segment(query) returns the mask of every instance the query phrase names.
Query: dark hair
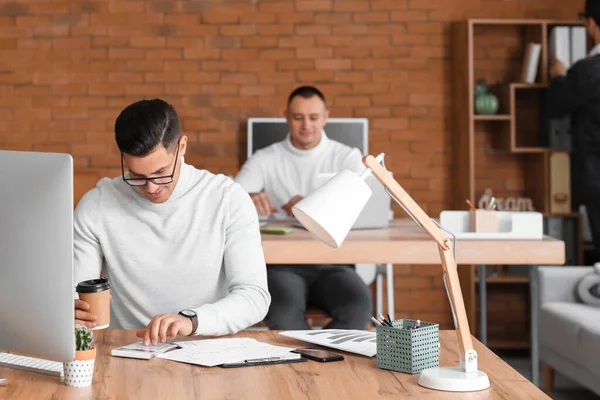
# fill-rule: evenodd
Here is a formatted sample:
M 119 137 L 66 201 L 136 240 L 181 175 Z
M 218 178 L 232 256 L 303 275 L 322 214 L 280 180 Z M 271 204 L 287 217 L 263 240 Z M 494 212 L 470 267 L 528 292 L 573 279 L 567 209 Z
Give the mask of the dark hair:
M 178 116 L 173 106 L 160 99 L 155 99 L 151 100 L 142 100 L 134 103 L 126 107 L 118 116 L 115 123 L 115 137 L 119 150 L 123 153 L 138 157 L 144 156 L 150 153 L 161 143 L 169 151 L 177 142 L 181 135 L 179 120 Z
M 302 86 L 295 89 L 290 95 L 288 99 L 288 107 L 294 98 L 299 96 L 308 99 L 317 96 L 326 104 L 325 97 L 321 91 L 316 88 L 312 86 Z

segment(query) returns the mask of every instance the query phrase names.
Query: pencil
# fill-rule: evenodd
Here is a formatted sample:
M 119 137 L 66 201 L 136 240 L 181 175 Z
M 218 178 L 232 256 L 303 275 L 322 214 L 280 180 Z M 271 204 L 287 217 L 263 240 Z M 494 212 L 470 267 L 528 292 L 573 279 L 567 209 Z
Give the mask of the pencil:
M 472 202 L 468 199 L 466 199 L 466 202 L 473 211 L 477 210 L 476 209 Z

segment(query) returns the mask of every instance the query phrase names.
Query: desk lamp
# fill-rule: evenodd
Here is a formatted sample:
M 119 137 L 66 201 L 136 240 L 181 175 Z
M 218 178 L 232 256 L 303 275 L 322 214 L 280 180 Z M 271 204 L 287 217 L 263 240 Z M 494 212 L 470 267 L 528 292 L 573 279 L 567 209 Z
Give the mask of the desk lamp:
M 375 158 L 371 154 L 364 157 L 363 162 L 367 168 L 360 176 L 348 170 L 342 171 L 294 206 L 292 210 L 294 215 L 302 225 L 316 237 L 331 247 L 339 248 L 371 195 L 371 191 L 364 180 L 371 172 L 385 188 L 387 192 L 407 213 L 417 224 L 425 230 L 438 246 L 444 277 L 445 288 L 448 293 L 458 339 L 460 363 L 460 367 L 437 367 L 424 370 L 420 373 L 419 385 L 436 390 L 464 392 L 482 390 L 490 387 L 488 376 L 483 372 L 478 370 L 477 355 L 473 345 L 458 276 L 455 256 L 454 243 L 446 237 L 439 225 L 429 217 L 407 193 L 392 176 L 383 163 L 384 153 Z

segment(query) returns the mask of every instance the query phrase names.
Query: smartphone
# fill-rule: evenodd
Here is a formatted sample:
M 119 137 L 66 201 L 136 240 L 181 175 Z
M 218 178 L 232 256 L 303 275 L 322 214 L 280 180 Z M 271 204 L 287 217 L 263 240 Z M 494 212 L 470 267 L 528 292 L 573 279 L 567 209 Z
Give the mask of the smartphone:
M 340 361 L 345 360 L 343 356 L 335 353 L 319 349 L 309 348 L 302 348 L 298 349 L 292 350 L 293 353 L 301 354 L 305 358 L 316 361 L 321 362 L 327 362 Z

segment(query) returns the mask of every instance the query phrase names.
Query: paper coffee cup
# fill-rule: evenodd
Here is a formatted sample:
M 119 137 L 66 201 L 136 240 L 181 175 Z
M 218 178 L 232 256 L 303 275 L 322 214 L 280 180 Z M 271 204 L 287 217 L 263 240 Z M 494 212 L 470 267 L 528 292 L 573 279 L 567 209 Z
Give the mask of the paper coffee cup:
M 107 328 L 110 323 L 110 284 L 107 278 L 101 278 L 99 279 L 94 279 L 81 282 L 77 285 L 76 290 L 80 300 L 84 301 L 90 305 L 89 312 L 97 316 L 96 325 L 93 329 L 95 330 Z

